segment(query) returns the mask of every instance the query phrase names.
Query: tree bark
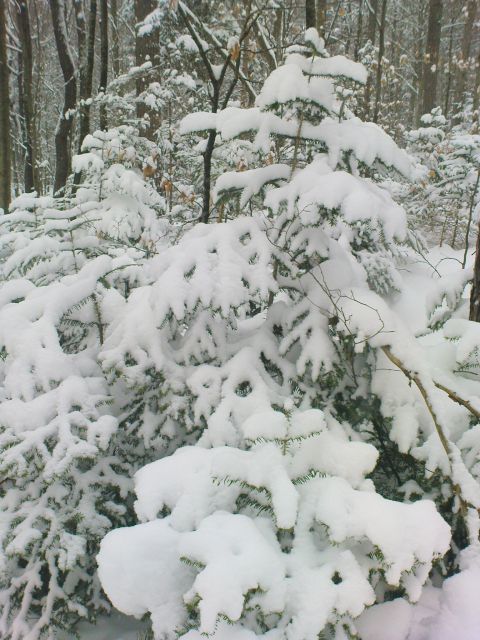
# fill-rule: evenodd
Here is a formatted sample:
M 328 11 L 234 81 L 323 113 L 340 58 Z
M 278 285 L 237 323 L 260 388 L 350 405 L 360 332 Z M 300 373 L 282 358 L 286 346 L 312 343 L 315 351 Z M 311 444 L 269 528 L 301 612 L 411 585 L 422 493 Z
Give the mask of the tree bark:
M 380 110 L 380 105 L 382 89 L 382 67 L 385 48 L 385 32 L 386 18 L 387 0 L 382 0 L 381 18 L 379 32 L 379 46 L 376 79 L 375 105 L 373 118 L 373 122 L 377 123 Z
M 0 0 L 0 93 L 1 97 L 0 102 L 0 208 L 7 212 L 10 203 L 11 193 L 11 153 L 10 130 L 10 106 L 9 75 L 7 49 L 6 2 L 9 0 Z
M 473 108 L 474 112 L 477 112 L 477 124 L 480 120 L 478 112 L 480 101 L 480 47 L 479 49 L 475 64 L 475 76 L 473 96 Z
M 86 62 L 86 48 L 87 32 L 85 10 L 84 0 L 74 0 L 74 9 L 76 28 L 77 33 L 78 61 L 79 89 L 79 96 L 81 99 L 84 93 Z
M 75 69 L 71 53 L 68 44 L 68 39 L 66 30 L 65 9 L 63 0 L 50 0 L 53 28 L 58 55 L 64 81 L 64 103 L 55 133 L 55 144 L 56 162 L 54 184 L 54 194 L 58 194 L 65 187 L 71 166 L 70 143 L 74 111 L 76 106 L 76 88 Z
M 141 95 L 148 87 L 155 73 L 149 73 L 144 75 L 136 81 L 136 93 L 137 97 L 136 110 L 136 114 L 141 124 L 143 134 L 150 140 L 154 139 L 156 131 L 160 125 L 161 121 L 161 114 L 147 107 L 143 101 L 138 99 Z M 135 44 L 135 50 L 136 66 L 142 66 L 147 60 L 151 61 L 153 67 L 158 66 L 160 61 L 160 51 L 158 34 L 153 28 L 148 34 L 141 35 L 136 31 Z M 137 25 L 143 21 L 158 5 L 157 0 L 135 0 L 135 20 Z
M 99 93 L 105 93 L 108 80 L 108 0 L 100 0 L 100 80 Z M 107 111 L 106 102 L 102 101 L 100 108 L 100 130 L 107 130 Z
M 358 11 L 357 26 L 357 30 L 354 49 L 354 60 L 358 62 L 359 55 L 359 51 L 361 47 L 362 36 L 363 18 L 363 0 L 358 0 Z
M 24 188 L 26 192 L 38 191 L 36 176 L 35 147 L 35 129 L 33 99 L 32 91 L 33 83 L 32 60 L 32 45 L 29 10 L 27 0 L 17 0 L 16 6 L 17 12 L 17 23 L 21 46 L 21 92 L 19 96 L 22 102 L 21 109 L 23 114 L 24 122 L 23 131 L 25 152 L 24 169 Z
M 377 20 L 378 4 L 378 0 L 370 0 L 367 5 L 369 13 L 368 16 L 367 39 L 373 44 L 375 43 Z M 372 89 L 372 74 L 370 73 L 367 79 L 364 98 L 364 115 L 367 120 L 370 113 L 370 104 Z
M 273 33 L 275 48 L 275 52 L 276 64 L 268 69 L 271 71 L 282 63 L 283 53 L 284 25 L 283 12 L 281 9 L 275 9 L 275 18 L 273 26 Z M 257 24 L 254 27 L 254 31 L 256 31 Z
M 327 0 L 317 0 L 317 6 L 316 10 L 317 16 L 316 15 L 317 29 L 319 35 L 323 38 L 325 37 L 326 29 L 326 20 L 327 4 Z
M 80 130 L 82 126 L 83 112 L 83 101 L 85 98 L 85 88 L 87 63 L 86 59 L 87 41 L 87 31 L 84 0 L 74 0 L 74 10 L 77 35 L 78 61 L 79 100 L 78 127 L 78 136 L 77 151 L 80 153 L 82 142 L 83 141 L 80 134 Z
M 111 0 L 110 5 L 111 9 L 112 23 L 112 65 L 115 78 L 120 75 L 120 59 L 119 46 L 118 23 L 118 9 L 117 0 Z
M 452 22 L 449 31 L 448 58 L 447 72 L 446 77 L 446 81 L 444 91 L 444 113 L 446 117 L 449 111 L 450 101 L 450 95 L 452 80 L 452 71 L 453 49 L 453 38 L 454 26 Z
M 80 153 L 82 144 L 84 139 L 90 132 L 90 105 L 88 101 L 92 98 L 93 75 L 95 46 L 95 35 L 97 16 L 97 4 L 96 0 L 91 0 L 90 3 L 88 23 L 88 40 L 86 44 L 86 51 L 84 60 L 85 64 L 80 67 L 80 95 L 79 128 L 78 153 Z
M 242 62 L 241 67 L 243 76 L 251 82 L 251 67 L 250 63 L 253 57 L 253 56 L 245 54 L 242 57 Z M 248 108 L 253 107 L 254 101 L 251 95 L 246 89 L 245 85 L 242 85 L 241 90 L 241 106 Z M 245 5 L 245 10 L 247 15 L 251 15 L 252 0 L 246 0 Z M 249 34 L 245 42 L 245 47 L 247 51 L 251 48 L 250 44 L 251 40 L 253 46 L 253 41 L 252 34 Z
M 428 113 L 437 105 L 437 86 L 439 55 L 441 38 L 441 27 L 443 7 L 443 0 L 430 0 L 429 5 L 428 25 L 426 49 L 424 58 L 423 87 L 423 113 Z
M 470 63 L 470 58 L 473 28 L 477 12 L 478 0 L 468 0 L 464 27 L 461 44 L 461 55 L 458 66 L 457 73 L 456 98 L 457 105 L 463 103 L 463 95 L 466 89 L 466 85 Z
M 477 112 L 477 123 L 480 123 L 480 113 L 479 115 L 478 110 L 480 103 L 480 47 L 477 55 L 477 59 L 475 61 L 475 82 L 473 86 L 473 110 Z
M 367 6 L 369 10 L 368 24 L 367 35 L 368 40 L 370 40 L 372 44 L 375 44 L 376 34 L 377 21 L 378 5 L 378 0 L 371 0 Z
M 317 28 L 316 15 L 316 11 L 315 0 L 305 0 L 305 25 L 306 29 L 311 28 Z
M 417 93 L 413 101 L 413 108 L 415 112 L 415 116 L 414 121 L 416 126 L 420 126 L 420 119 L 422 114 L 423 100 L 423 75 L 424 65 L 423 61 L 425 52 L 423 39 L 419 37 L 418 45 L 415 49 L 414 60 L 413 66 L 415 71 L 414 81 L 413 85 L 417 88 Z M 419 16 L 421 19 L 421 11 Z
M 470 302 L 469 319 L 476 322 L 480 322 L 480 223 L 479 225 L 476 246 L 476 253 L 474 266 L 472 287 L 470 297 Z

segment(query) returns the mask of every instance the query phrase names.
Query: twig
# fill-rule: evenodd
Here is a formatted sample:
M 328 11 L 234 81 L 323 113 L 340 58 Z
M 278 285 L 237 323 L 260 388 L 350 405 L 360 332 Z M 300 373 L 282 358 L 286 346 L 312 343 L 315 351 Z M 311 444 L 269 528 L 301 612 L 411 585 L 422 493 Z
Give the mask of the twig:
M 465 399 L 460 396 L 454 391 L 445 386 L 438 382 L 433 381 L 436 387 L 447 394 L 453 401 L 463 406 L 473 415 L 480 420 L 480 411 L 476 409 L 469 401 Z
M 401 360 L 394 355 L 388 346 L 380 347 L 389 360 L 399 368 L 409 380 L 411 380 L 416 385 L 422 396 L 433 421 L 436 430 L 451 467 L 453 471 L 452 449 L 449 441 L 444 432 L 437 415 L 434 409 L 427 391 L 420 378 L 406 367 Z M 463 498 L 461 488 L 452 478 L 453 491 L 457 496 L 460 502 L 461 513 L 464 515 L 468 512 L 469 505 L 468 501 Z
M 388 346 L 380 347 L 389 360 L 399 368 L 409 380 L 415 383 L 423 398 L 434 423 L 434 425 L 446 454 L 450 460 L 451 451 L 450 444 L 445 434 L 433 407 L 427 391 L 424 386 L 419 377 L 407 368 L 399 358 L 394 355 Z

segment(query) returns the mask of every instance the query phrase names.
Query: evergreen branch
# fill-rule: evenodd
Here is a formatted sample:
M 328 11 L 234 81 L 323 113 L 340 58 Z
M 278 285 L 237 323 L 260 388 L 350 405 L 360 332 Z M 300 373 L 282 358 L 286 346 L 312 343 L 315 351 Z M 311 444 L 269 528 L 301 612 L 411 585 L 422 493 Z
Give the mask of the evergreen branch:
M 433 422 L 443 448 L 449 461 L 451 468 L 453 464 L 451 444 L 444 431 L 439 418 L 434 408 L 428 392 L 425 386 L 419 376 L 413 372 L 403 363 L 401 359 L 394 355 L 389 346 L 383 346 L 381 349 L 390 361 L 402 371 L 406 377 L 416 385 L 424 401 Z M 461 488 L 458 484 L 454 484 L 453 488 L 460 501 L 462 514 L 466 516 L 469 505 L 468 501 L 463 498 Z
M 464 407 L 474 416 L 480 421 L 480 411 L 473 406 L 470 401 L 462 397 L 458 393 L 442 384 L 434 380 L 433 381 L 436 387 L 447 394 L 449 398 L 458 404 Z

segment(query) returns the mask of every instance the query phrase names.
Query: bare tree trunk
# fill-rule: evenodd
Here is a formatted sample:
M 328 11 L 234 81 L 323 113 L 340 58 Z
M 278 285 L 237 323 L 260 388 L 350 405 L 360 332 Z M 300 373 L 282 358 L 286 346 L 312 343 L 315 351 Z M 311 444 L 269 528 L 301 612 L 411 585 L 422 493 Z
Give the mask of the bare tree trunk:
M 417 91 L 413 105 L 415 112 L 415 122 L 417 126 L 419 126 L 422 113 L 423 99 L 423 75 L 424 65 L 423 61 L 425 53 L 424 48 L 425 43 L 423 39 L 419 34 L 417 46 L 415 49 L 415 60 L 413 65 L 416 73 L 415 84 Z M 419 5 L 419 10 L 418 17 L 419 23 L 423 24 L 423 20 L 422 5 Z
M 306 29 L 311 28 L 317 28 L 316 15 L 316 11 L 315 0 L 305 0 L 305 25 Z
M 461 55 L 457 72 L 456 95 L 456 100 L 457 104 L 461 104 L 463 101 L 463 95 L 466 89 L 466 84 L 470 62 L 470 57 L 473 29 L 477 12 L 478 0 L 468 0 L 467 7 L 466 16 L 461 44 Z
M 399 48 L 400 35 L 398 32 L 398 16 L 395 4 L 392 7 L 393 13 L 393 18 L 390 19 L 390 35 L 389 33 L 390 46 L 389 59 L 390 63 L 394 68 L 398 68 L 399 57 L 396 50 Z M 399 82 L 388 83 L 388 102 L 389 106 L 388 110 L 389 122 L 393 128 L 393 137 L 396 138 L 399 129 L 394 125 L 398 122 L 397 103 L 397 95 Z
M 154 67 L 159 65 L 160 51 L 158 33 L 153 29 L 148 33 L 141 35 L 137 32 L 135 39 L 135 49 L 136 65 L 141 66 L 149 59 Z M 161 118 L 160 114 L 151 109 L 148 109 L 145 103 L 141 100 L 137 100 L 136 109 L 136 114 L 142 125 L 144 135 L 149 139 L 153 141 L 157 128 L 160 126 Z M 135 0 L 135 18 L 136 24 L 141 23 L 157 6 L 157 0 Z M 152 78 L 152 74 L 146 74 L 136 81 L 136 89 L 137 99 L 147 88 Z
M 26 192 L 38 191 L 36 176 L 35 147 L 35 136 L 33 98 L 32 93 L 33 82 L 32 63 L 32 45 L 29 13 L 27 0 L 17 0 L 16 8 L 17 10 L 17 22 L 21 45 L 21 77 L 22 89 L 20 97 L 22 103 L 21 108 L 23 114 L 24 122 L 23 132 L 24 136 L 25 157 L 24 170 L 24 188 Z
M 373 44 L 375 44 L 376 29 L 377 23 L 378 0 L 370 0 L 367 5 L 369 12 L 368 20 L 367 39 Z M 370 108 L 370 101 L 372 89 L 372 79 L 371 74 L 369 74 L 365 88 L 364 103 L 364 110 L 365 118 L 369 118 Z
M 479 225 L 476 246 L 476 253 L 474 266 L 472 287 L 470 297 L 469 319 L 476 322 L 480 322 L 480 223 Z
M 273 29 L 273 33 L 275 45 L 275 50 L 276 66 L 278 66 L 282 63 L 283 51 L 284 22 L 283 17 L 283 11 L 280 9 L 275 9 L 275 19 Z M 274 67 L 269 69 L 272 71 Z
M 323 37 L 325 36 L 326 28 L 326 20 L 327 0 L 317 0 L 317 17 L 316 22 L 317 30 L 320 36 Z
M 83 102 L 85 99 L 85 92 L 86 70 L 87 65 L 86 56 L 86 50 L 87 32 L 84 0 L 74 0 L 74 9 L 77 37 L 78 71 L 79 95 L 79 113 L 78 118 L 79 138 L 77 146 L 79 153 L 81 148 L 82 140 L 80 136 L 80 130 L 82 123 L 82 116 Z
M 358 7 L 357 30 L 355 43 L 354 50 L 354 60 L 358 62 L 359 52 L 361 45 L 362 36 L 363 18 L 363 4 L 364 0 L 358 0 Z
M 90 133 L 90 105 L 89 101 L 92 96 L 93 78 L 95 43 L 95 35 L 97 16 L 97 4 L 96 0 L 91 0 L 90 4 L 88 21 L 88 40 L 86 43 L 86 50 L 84 58 L 84 66 L 80 66 L 80 100 L 79 123 L 79 129 L 78 152 L 81 152 L 81 146 L 85 137 Z M 81 39 L 79 39 L 79 50 L 81 47 Z M 87 36 L 85 32 L 85 40 Z
M 426 50 L 424 58 L 423 85 L 423 113 L 428 113 L 436 106 L 436 102 L 439 54 L 441 38 L 441 27 L 443 7 L 443 0 L 430 0 L 429 5 L 428 28 Z
M 382 86 L 382 66 L 385 47 L 385 30 L 386 18 L 387 0 L 382 0 L 381 18 L 379 32 L 379 46 L 377 67 L 376 80 L 375 105 L 373 118 L 373 122 L 377 122 L 380 110 L 380 106 Z
M 71 165 L 70 142 L 74 112 L 76 105 L 76 88 L 75 69 L 68 43 L 66 28 L 64 0 L 50 0 L 53 27 L 58 55 L 64 80 L 64 102 L 62 112 L 59 119 L 55 133 L 55 142 L 56 162 L 54 184 L 54 195 L 65 187 L 70 170 Z
M 76 29 L 77 33 L 78 61 L 79 90 L 80 99 L 84 93 L 85 74 L 86 66 L 86 50 L 87 32 L 84 0 L 74 0 L 74 9 Z
M 26 191 L 25 185 L 26 153 L 26 137 L 25 124 L 24 103 L 23 56 L 23 52 L 20 45 L 17 49 L 17 64 L 16 77 L 17 83 L 18 101 L 17 110 L 12 113 L 16 128 L 14 137 L 22 143 L 13 144 L 12 155 L 12 173 L 13 183 L 17 189 L 19 185 L 23 185 L 23 191 Z
M 251 79 L 251 67 L 250 63 L 253 57 L 253 56 L 250 52 L 244 54 L 242 57 L 242 62 L 241 67 L 243 76 L 250 81 Z M 253 107 L 254 101 L 251 95 L 246 89 L 245 85 L 242 85 L 241 90 L 241 105 L 247 108 Z M 246 14 L 250 16 L 252 4 L 252 0 L 245 0 L 245 6 Z M 248 52 L 250 48 L 250 41 L 254 41 L 250 33 L 245 42 L 245 47 Z
M 119 46 L 118 23 L 118 9 L 117 0 L 111 0 L 110 4 L 112 21 L 112 63 L 113 71 L 116 78 L 120 75 L 120 59 Z
M 105 93 L 108 80 L 108 0 L 100 0 L 100 74 L 100 81 L 99 92 Z M 100 130 L 106 130 L 108 125 L 107 120 L 107 112 L 106 103 L 104 100 L 100 106 Z
M 450 95 L 452 80 L 452 71 L 453 49 L 453 35 L 454 27 L 453 22 L 450 27 L 449 34 L 448 57 L 447 78 L 446 85 L 444 91 L 445 94 L 444 99 L 444 113 L 447 117 L 450 104 Z
M 378 4 L 378 0 L 371 0 L 367 5 L 369 10 L 368 27 L 367 38 L 375 45 L 376 34 L 377 20 Z
M 0 0 L 0 93 L 1 97 L 0 102 L 0 208 L 7 212 L 11 196 L 11 160 L 10 125 L 10 103 L 9 80 L 9 74 L 7 52 L 7 41 L 6 6 L 6 0 Z
M 479 116 L 478 112 L 480 101 L 480 47 L 479 49 L 475 64 L 475 76 L 473 96 L 473 108 L 474 112 L 477 112 L 477 122 L 479 122 Z

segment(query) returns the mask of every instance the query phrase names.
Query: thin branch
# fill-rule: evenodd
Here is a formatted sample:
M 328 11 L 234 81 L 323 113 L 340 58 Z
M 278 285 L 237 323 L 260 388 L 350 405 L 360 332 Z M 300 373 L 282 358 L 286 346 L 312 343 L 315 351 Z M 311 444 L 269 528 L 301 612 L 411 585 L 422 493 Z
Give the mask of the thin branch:
M 389 360 L 403 372 L 406 377 L 416 385 L 424 400 L 427 408 L 431 416 L 436 430 L 453 472 L 455 460 L 450 443 L 444 432 L 426 389 L 418 375 L 409 370 L 398 357 L 394 355 L 388 346 L 380 347 Z M 446 387 L 433 381 L 434 385 L 446 393 L 451 399 L 465 407 L 478 417 L 479 413 L 473 408 L 471 404 Z M 462 495 L 462 490 L 460 485 L 452 478 L 452 484 L 454 492 L 459 499 L 461 512 L 464 517 L 468 511 L 468 507 L 472 506 Z
M 186 15 L 190 18 L 191 22 L 190 24 L 194 23 L 199 28 L 215 47 L 218 47 L 219 54 L 223 57 L 228 60 L 229 66 L 235 71 L 235 66 L 231 59 L 230 54 L 225 50 L 225 46 L 202 24 L 191 10 L 186 6 L 184 2 L 179 2 L 178 7 Z M 249 81 L 243 73 L 239 70 L 239 78 L 242 82 L 253 100 L 255 100 L 257 96 Z M 257 10 L 258 15 L 248 29 L 249 32 L 253 24 L 258 18 L 260 14 L 260 10 Z M 241 37 L 240 42 L 249 34 L 244 32 Z M 197 43 L 191 34 L 193 39 Z M 207 57 L 208 64 L 210 64 L 208 60 Z
M 470 402 L 451 389 L 438 382 L 433 381 L 437 388 L 446 393 L 450 399 L 464 407 L 474 416 L 480 421 L 480 411 L 475 408 Z
M 477 171 L 476 183 L 472 194 L 470 203 L 468 220 L 465 239 L 465 247 L 463 260 L 462 265 L 462 269 L 465 269 L 466 265 L 467 258 L 469 245 L 468 246 L 470 230 L 473 216 L 473 211 L 475 206 L 475 202 L 480 180 L 480 166 Z
M 182 3 L 179 3 L 178 10 L 187 28 L 199 51 L 201 57 L 210 79 L 213 85 L 215 85 L 217 81 L 212 65 L 209 61 L 202 43 L 196 32 L 193 28 L 191 23 L 187 16 L 187 14 L 183 7 Z
M 391 349 L 387 346 L 380 347 L 389 360 L 403 372 L 406 377 L 416 385 L 423 398 L 434 423 L 435 428 L 445 452 L 450 461 L 451 451 L 450 444 L 445 434 L 435 411 L 432 405 L 428 392 L 418 376 L 408 369 L 400 359 L 392 353 Z

